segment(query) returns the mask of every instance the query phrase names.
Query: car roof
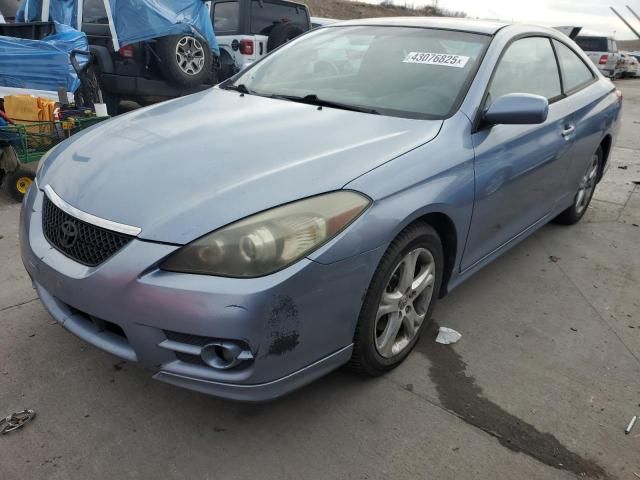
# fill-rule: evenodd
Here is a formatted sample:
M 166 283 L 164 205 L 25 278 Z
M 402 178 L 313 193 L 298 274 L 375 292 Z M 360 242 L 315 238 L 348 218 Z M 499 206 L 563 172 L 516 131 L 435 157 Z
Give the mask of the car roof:
M 393 26 L 416 27 L 441 29 L 445 30 L 462 31 L 490 35 L 494 34 L 504 27 L 510 25 L 507 23 L 495 21 L 473 20 L 461 18 L 441 17 L 383 17 L 379 18 L 375 18 L 345 21 L 335 24 L 341 26 L 355 26 L 359 25 L 376 26 Z

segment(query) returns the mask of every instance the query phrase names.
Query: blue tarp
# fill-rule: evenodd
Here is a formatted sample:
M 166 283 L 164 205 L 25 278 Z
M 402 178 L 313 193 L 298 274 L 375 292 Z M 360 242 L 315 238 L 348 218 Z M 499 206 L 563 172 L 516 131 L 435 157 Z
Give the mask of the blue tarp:
M 21 0 L 18 10 L 15 17 L 15 21 L 21 23 L 28 22 L 41 21 L 42 5 L 42 0 Z
M 0 86 L 55 91 L 64 86 L 70 92 L 75 92 L 80 85 L 80 81 L 70 62 L 70 54 L 73 49 L 88 51 L 88 41 L 86 35 L 68 26 L 56 23 L 56 32 L 42 40 L 32 40 L 0 36 Z M 87 61 L 86 57 L 78 56 L 78 60 L 81 64 Z
M 78 12 L 78 0 L 51 0 L 49 10 L 49 20 L 78 28 L 77 16 Z M 40 21 L 42 13 L 42 0 L 21 0 L 16 17 L 16 21 L 21 23 L 28 22 Z
M 78 0 L 54 0 L 50 2 L 50 19 L 53 21 L 81 29 L 81 27 L 78 23 Z
M 219 50 L 208 8 L 202 0 L 109 0 L 113 17 L 113 21 L 120 45 L 125 45 L 170 35 L 189 33 L 202 37 L 207 41 L 215 55 L 219 55 Z

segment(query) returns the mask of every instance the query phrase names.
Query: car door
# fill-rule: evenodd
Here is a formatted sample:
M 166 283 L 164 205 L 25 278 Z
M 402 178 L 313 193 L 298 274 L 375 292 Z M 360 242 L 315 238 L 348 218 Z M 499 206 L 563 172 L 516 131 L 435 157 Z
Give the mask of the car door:
M 564 43 L 553 39 L 553 44 L 557 55 L 562 74 L 565 98 L 557 103 L 573 111 L 572 124 L 576 127 L 574 143 L 570 152 L 570 161 L 566 168 L 564 187 L 565 196 L 573 200 L 579 183 L 583 177 L 591 162 L 592 157 L 602 142 L 606 128 L 603 124 L 603 110 L 608 104 L 603 101 L 603 93 L 593 86 L 598 79 L 591 66 L 571 47 Z M 594 95 L 594 90 L 600 92 Z
M 475 164 L 476 177 L 474 210 L 462 265 L 463 270 L 471 267 L 548 216 L 561 194 L 565 170 L 576 127 L 572 123 L 572 111 L 566 104 L 562 104 L 562 89 L 559 69 L 550 38 L 537 36 L 518 39 L 505 48 L 488 88 L 484 110 L 496 99 L 504 95 L 514 93 L 526 93 L 544 96 L 550 101 L 548 120 L 540 125 L 483 125 L 472 136 L 476 157 Z

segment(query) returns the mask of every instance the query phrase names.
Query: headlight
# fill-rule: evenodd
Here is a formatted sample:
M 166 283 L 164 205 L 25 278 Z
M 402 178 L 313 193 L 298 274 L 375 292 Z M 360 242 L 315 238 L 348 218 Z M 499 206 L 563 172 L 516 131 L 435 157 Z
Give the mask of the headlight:
M 264 276 L 280 270 L 294 263 L 318 248 L 339 233 L 361 215 L 370 204 L 370 200 L 362 194 L 348 191 L 341 191 L 306 199 L 266 211 L 225 227 L 184 247 L 165 260 L 161 266 L 161 269 L 176 272 L 246 278 Z

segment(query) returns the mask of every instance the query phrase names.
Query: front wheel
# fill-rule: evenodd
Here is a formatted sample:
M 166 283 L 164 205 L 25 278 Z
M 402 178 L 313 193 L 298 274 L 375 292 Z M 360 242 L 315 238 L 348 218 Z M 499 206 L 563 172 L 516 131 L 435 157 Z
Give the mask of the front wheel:
M 407 357 L 418 341 L 421 332 L 430 319 L 440 288 L 443 276 L 443 250 L 440 238 L 436 231 L 427 224 L 417 223 L 406 228 L 392 243 L 383 257 L 375 273 L 365 298 L 354 337 L 354 352 L 349 365 L 355 371 L 371 376 L 378 376 L 396 367 Z
M 602 167 L 604 159 L 604 152 L 600 146 L 592 157 L 588 167 L 581 178 L 577 193 L 575 195 L 573 204 L 554 219 L 554 222 L 565 225 L 573 225 L 579 222 L 584 216 L 592 200 Z

